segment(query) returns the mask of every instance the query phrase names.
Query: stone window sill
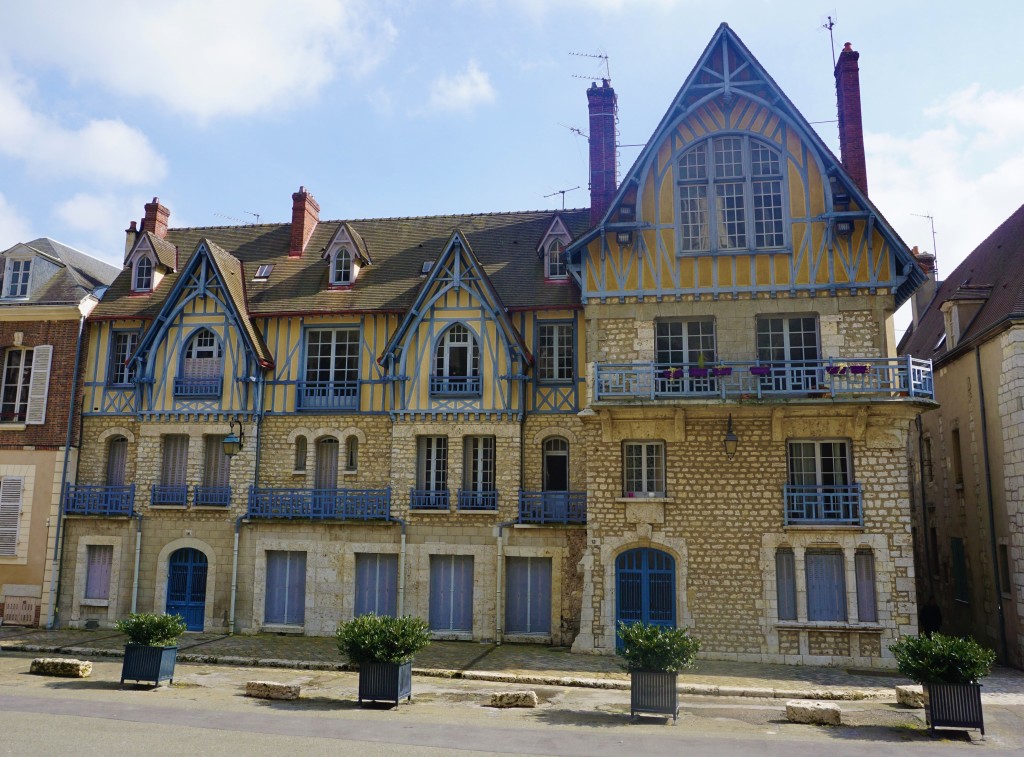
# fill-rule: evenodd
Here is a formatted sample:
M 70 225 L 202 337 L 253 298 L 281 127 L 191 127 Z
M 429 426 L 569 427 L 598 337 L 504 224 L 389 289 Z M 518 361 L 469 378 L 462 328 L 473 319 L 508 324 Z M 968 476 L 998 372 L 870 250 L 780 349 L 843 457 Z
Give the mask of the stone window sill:
M 0 423 L 0 431 L 23 431 L 27 427 L 25 423 Z
M 884 630 L 883 626 L 873 623 L 853 623 L 810 621 L 803 622 L 797 621 L 784 621 L 775 623 L 777 630 L 801 630 L 824 631 L 839 631 L 881 634 Z
M 358 474 L 358 470 L 345 470 L 341 472 L 343 476 L 355 476 Z
M 83 598 L 79 604 L 83 607 L 109 607 L 109 599 L 87 598 Z
M 786 532 L 795 531 L 807 531 L 812 532 L 833 531 L 861 533 L 865 531 L 864 526 L 852 525 L 814 524 L 785 525 L 783 530 Z
M 625 497 L 617 497 L 614 501 L 625 503 L 662 503 L 673 502 L 672 498 L 665 496 L 651 496 L 641 495 L 643 496 Z
M 292 473 L 293 476 L 305 476 L 307 472 L 306 470 L 293 470 Z

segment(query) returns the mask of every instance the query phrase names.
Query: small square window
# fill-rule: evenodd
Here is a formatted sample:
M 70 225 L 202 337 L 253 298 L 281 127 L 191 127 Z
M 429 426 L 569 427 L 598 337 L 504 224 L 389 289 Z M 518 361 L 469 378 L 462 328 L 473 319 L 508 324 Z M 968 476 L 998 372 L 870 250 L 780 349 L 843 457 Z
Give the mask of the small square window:
M 274 264 L 260 264 L 253 278 L 253 281 L 267 281 L 274 267 Z

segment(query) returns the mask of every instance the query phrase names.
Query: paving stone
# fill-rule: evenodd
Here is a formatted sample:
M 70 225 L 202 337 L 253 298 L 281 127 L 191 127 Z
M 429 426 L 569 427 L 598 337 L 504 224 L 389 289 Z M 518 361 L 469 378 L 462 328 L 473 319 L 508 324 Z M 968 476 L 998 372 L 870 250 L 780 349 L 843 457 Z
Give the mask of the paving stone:
M 841 710 L 838 705 L 827 702 L 804 700 L 791 700 L 786 703 L 786 716 L 789 721 L 795 723 L 830 725 L 841 725 Z
M 924 709 L 924 699 L 923 686 L 919 685 L 902 685 L 895 688 L 897 703 L 904 706 L 917 709 Z
M 40 675 L 74 678 L 85 678 L 90 676 L 93 668 L 92 662 L 69 658 L 34 658 L 31 663 L 29 673 Z
M 299 698 L 301 689 L 300 685 L 292 685 L 269 681 L 249 681 L 246 685 L 246 696 L 263 699 L 276 700 L 294 700 Z
M 538 698 L 535 691 L 531 690 L 523 691 L 497 692 L 492 694 L 490 698 L 490 706 L 498 708 L 535 708 L 538 704 Z

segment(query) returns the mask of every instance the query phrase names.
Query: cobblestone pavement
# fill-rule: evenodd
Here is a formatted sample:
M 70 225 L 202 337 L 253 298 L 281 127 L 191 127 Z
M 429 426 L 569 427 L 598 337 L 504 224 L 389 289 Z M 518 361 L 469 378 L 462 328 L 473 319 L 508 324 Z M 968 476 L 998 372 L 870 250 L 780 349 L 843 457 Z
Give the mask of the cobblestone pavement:
M 578 683 L 594 686 L 627 686 L 628 677 L 615 656 L 573 654 L 565 648 L 540 645 L 461 642 L 434 642 L 417 656 L 415 668 L 422 672 L 430 671 L 437 675 L 544 683 L 565 683 L 554 679 L 584 679 Z M 818 698 L 893 697 L 893 686 L 908 682 L 896 673 L 850 670 L 842 668 L 779 665 L 745 662 L 699 660 L 695 668 L 683 673 L 679 679 L 684 691 L 759 696 L 814 696 Z M 338 652 L 333 638 L 296 636 L 187 633 L 179 644 L 180 659 L 216 663 L 338 669 L 346 662 Z M 119 655 L 124 644 L 124 636 L 110 630 L 52 630 L 0 627 L 0 649 L 87 655 Z M 1024 671 L 998 667 L 983 683 L 984 700 L 1007 704 L 1024 704 Z

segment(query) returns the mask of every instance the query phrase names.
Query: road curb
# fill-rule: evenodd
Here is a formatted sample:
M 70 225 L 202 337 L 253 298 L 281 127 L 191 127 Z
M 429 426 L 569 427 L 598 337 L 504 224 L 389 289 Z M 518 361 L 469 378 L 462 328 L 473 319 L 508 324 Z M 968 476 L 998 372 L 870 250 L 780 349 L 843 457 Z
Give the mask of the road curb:
M 683 682 L 677 687 L 680 694 L 699 696 L 826 700 L 831 701 L 853 701 L 890 698 L 893 694 L 865 690 L 841 688 L 777 689 L 766 687 L 721 686 L 703 684 L 691 684 Z M 415 668 L 411 671 L 419 676 L 489 682 L 617 690 L 629 690 L 631 684 L 626 680 L 570 676 L 558 676 L 434 668 Z M 357 671 L 359 666 L 346 662 L 330 662 L 191 653 L 181 649 L 177 656 L 178 661 L 185 663 L 229 666 L 346 672 Z M 0 651 L 9 652 L 53 653 L 98 657 L 123 658 L 123 650 L 118 649 L 28 644 L 0 644 Z

